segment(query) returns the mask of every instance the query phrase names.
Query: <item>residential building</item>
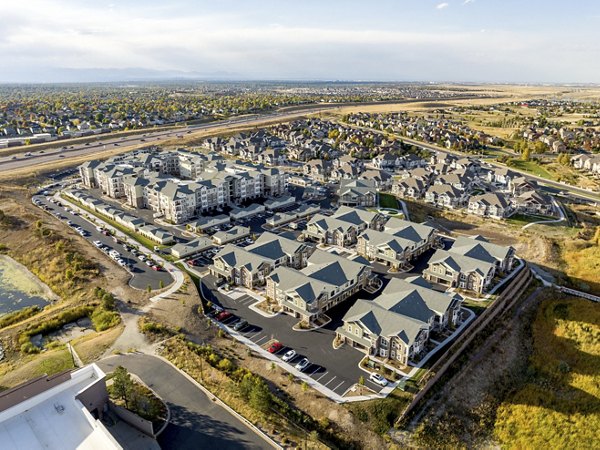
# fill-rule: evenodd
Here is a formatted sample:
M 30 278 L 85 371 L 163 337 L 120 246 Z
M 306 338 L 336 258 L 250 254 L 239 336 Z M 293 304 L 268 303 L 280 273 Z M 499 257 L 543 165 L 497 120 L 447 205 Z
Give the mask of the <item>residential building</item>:
M 344 179 L 340 181 L 338 191 L 337 193 L 339 198 L 338 202 L 340 205 L 347 206 L 372 207 L 378 205 L 379 199 L 378 189 L 375 182 L 373 180 L 363 179 L 359 180 L 355 179 L 346 180 Z
M 276 300 L 281 305 L 284 312 L 302 319 L 308 323 L 331 308 L 339 304 L 368 285 L 370 280 L 371 268 L 360 261 L 348 259 L 332 253 L 316 249 L 308 259 L 307 264 L 303 269 L 297 270 L 287 267 L 280 267 L 267 277 L 266 297 Z
M 304 267 L 313 248 L 297 241 L 267 232 L 265 232 L 250 246 L 243 248 L 228 244 L 218 253 L 213 257 L 213 264 L 209 268 L 211 274 L 232 284 L 245 286 L 250 289 L 264 284 L 266 276 L 278 267 L 283 266 L 298 268 Z
M 381 214 L 357 208 L 352 208 L 345 206 L 340 206 L 333 216 L 326 216 L 318 213 L 308 222 L 307 227 L 304 233 L 305 237 L 316 241 L 323 244 L 345 247 L 349 247 L 355 244 L 359 234 L 368 228 L 376 230 L 381 230 L 387 218 Z
M 344 324 L 336 330 L 336 338 L 369 355 L 391 360 L 406 365 L 424 352 L 432 331 L 444 331 L 450 326 L 457 326 L 460 322 L 460 306 L 462 300 L 460 296 L 437 292 L 426 281 L 419 277 L 413 279 L 405 280 L 393 278 L 381 294 L 374 301 L 358 300 L 346 314 L 343 319 Z
M 513 209 L 510 203 L 502 193 L 487 193 L 473 196 L 469 199 L 468 208 L 468 212 L 471 214 L 499 219 L 505 218 L 513 213 Z
M 386 223 L 384 231 L 380 231 L 368 229 L 358 236 L 356 248 L 357 253 L 371 261 L 376 261 L 390 266 L 392 270 L 397 270 L 408 266 L 409 261 L 436 245 L 436 230 L 431 227 L 403 220 L 392 218 Z

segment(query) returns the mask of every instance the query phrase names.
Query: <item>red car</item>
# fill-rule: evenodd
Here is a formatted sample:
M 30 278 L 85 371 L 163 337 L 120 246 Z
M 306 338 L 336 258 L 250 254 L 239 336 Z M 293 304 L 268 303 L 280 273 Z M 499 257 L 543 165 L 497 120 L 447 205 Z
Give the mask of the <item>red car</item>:
M 272 353 L 276 353 L 277 352 L 283 348 L 283 346 L 280 342 L 276 341 L 268 348 L 268 352 Z
M 151 267 L 153 268 L 152 269 L 156 271 L 160 271 L 163 269 L 159 266 L 155 265 Z
M 187 263 L 190 266 L 197 266 L 198 264 L 197 260 L 188 260 Z
M 222 322 L 232 316 L 232 313 L 231 313 L 227 311 L 222 311 L 224 312 L 219 313 L 216 318 L 217 321 Z

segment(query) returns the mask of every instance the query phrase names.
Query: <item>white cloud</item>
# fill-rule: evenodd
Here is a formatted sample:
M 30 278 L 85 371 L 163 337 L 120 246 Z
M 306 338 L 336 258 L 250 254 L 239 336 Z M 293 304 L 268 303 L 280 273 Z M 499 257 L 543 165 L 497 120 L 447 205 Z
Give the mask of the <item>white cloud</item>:
M 445 2 L 441 3 L 440 3 L 436 5 L 436 9 L 444 9 L 448 7 L 449 5 L 449 3 Z
M 465 5 L 470 4 L 475 2 L 477 0 L 464 0 L 462 4 Z
M 589 38 L 584 46 L 573 47 L 579 40 L 532 32 L 494 29 L 484 33 L 478 28 L 462 32 L 460 27 L 443 30 L 423 28 L 419 31 L 388 29 L 357 29 L 347 26 L 313 27 L 300 23 L 296 25 L 254 23 L 234 13 L 222 15 L 193 10 L 180 14 L 167 5 L 132 9 L 117 2 L 113 10 L 90 3 L 75 4 L 71 2 L 56 0 L 53 8 L 45 8 L 46 0 L 29 0 L 20 4 L 12 2 L 6 4 L 0 17 L 0 61 L 11 61 L 0 65 L 0 81 L 19 79 L 15 74 L 43 77 L 45 69 L 67 68 L 84 69 L 118 69 L 133 68 L 188 71 L 203 74 L 221 72 L 233 74 L 240 78 L 280 78 L 414 80 L 515 80 L 544 81 L 549 80 L 596 81 L 600 68 L 598 45 L 591 46 Z

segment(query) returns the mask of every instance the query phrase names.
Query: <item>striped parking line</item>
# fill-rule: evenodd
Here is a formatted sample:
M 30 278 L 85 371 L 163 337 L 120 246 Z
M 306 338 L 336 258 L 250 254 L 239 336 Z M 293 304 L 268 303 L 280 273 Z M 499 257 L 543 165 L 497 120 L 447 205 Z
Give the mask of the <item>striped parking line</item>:
M 316 379 L 316 381 L 318 381 L 322 378 L 327 374 L 328 374 L 328 371 L 326 371 L 326 372 L 322 374 L 319 378 Z
M 339 384 L 334 388 L 331 390 L 335 391 L 342 385 L 346 382 L 345 381 L 341 381 L 343 382 L 339 382 L 341 383 Z
M 309 376 L 312 377 L 312 375 L 314 375 L 320 368 L 320 366 L 317 366 L 315 369 Z
M 266 339 L 268 339 L 268 336 L 264 335 L 266 336 L 264 336 L 261 338 L 253 342 L 255 342 L 255 344 L 259 344 L 261 342 Z
M 335 379 L 336 379 L 336 376 L 333 377 L 333 378 L 328 381 L 328 382 L 323 385 L 326 386 L 330 383 Z

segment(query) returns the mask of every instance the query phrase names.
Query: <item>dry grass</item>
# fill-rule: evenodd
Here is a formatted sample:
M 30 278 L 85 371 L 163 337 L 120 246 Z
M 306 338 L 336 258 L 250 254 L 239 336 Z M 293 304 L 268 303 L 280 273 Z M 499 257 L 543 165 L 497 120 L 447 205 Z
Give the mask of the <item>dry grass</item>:
M 494 433 L 505 448 L 593 448 L 597 446 L 598 431 L 600 427 L 600 410 L 597 405 L 600 394 L 600 310 L 597 305 L 586 300 L 573 298 L 560 298 L 545 301 L 540 308 L 533 326 L 534 349 L 530 362 L 532 377 L 500 405 Z
M 69 351 L 63 345 L 59 348 L 50 350 L 40 355 L 27 357 L 18 361 L 5 362 L 0 365 L 0 387 L 9 388 L 45 374 L 50 375 L 74 368 L 73 362 Z
M 88 364 L 97 360 L 109 349 L 116 339 L 120 336 L 124 328 L 122 325 L 102 332 L 94 332 L 74 340 L 71 343 L 84 364 Z

